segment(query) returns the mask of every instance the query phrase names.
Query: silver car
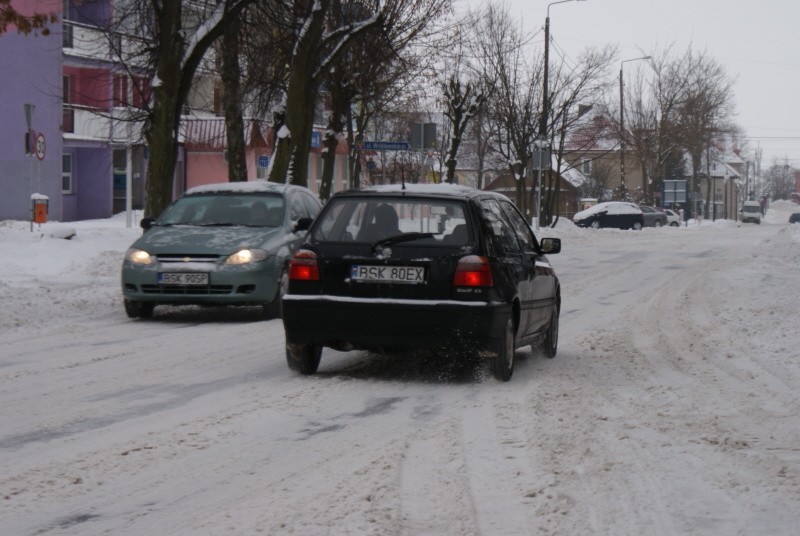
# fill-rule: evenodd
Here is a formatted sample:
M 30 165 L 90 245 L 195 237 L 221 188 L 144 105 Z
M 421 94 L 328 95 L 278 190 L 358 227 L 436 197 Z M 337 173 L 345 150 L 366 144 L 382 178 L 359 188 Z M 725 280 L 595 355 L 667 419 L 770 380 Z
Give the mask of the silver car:
M 667 224 L 667 215 L 653 207 L 644 205 L 639 205 L 639 207 L 642 211 L 644 216 L 644 227 L 661 227 Z
M 146 218 L 141 222 L 145 232 L 127 251 L 122 268 L 122 289 L 126 314 L 132 318 L 149 318 L 157 305 L 261 305 L 267 318 L 281 315 L 281 302 L 287 283 L 287 266 L 293 252 L 305 236 L 305 231 L 299 229 L 298 223 L 306 219 L 305 226 L 320 212 L 322 206 L 316 195 L 306 188 L 258 181 L 213 184 L 195 187 L 171 204 L 158 219 Z

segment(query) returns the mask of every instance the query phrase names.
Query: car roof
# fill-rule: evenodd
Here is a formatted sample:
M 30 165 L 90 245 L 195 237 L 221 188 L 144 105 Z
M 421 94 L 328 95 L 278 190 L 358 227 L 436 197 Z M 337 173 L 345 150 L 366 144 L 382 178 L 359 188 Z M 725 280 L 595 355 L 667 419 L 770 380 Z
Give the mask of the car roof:
M 488 197 L 505 200 L 510 199 L 506 196 L 496 192 L 481 190 L 467 186 L 446 183 L 436 184 L 424 184 L 406 183 L 405 185 L 401 184 L 379 185 L 347 190 L 336 193 L 333 197 L 342 197 L 372 195 L 380 195 L 426 197 L 435 197 L 459 199 L 469 199 L 481 197 Z
M 308 190 L 299 186 L 269 182 L 265 180 L 224 182 L 196 186 L 186 191 L 184 195 L 189 195 L 213 193 L 258 193 L 262 192 L 273 193 L 282 193 L 291 189 L 297 189 Z

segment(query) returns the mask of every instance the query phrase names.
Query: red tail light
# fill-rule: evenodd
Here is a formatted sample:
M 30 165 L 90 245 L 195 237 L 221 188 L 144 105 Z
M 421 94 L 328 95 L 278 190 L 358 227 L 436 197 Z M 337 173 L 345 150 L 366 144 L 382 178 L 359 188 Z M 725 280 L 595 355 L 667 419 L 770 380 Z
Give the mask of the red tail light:
M 459 287 L 489 287 L 493 285 L 493 279 L 491 267 L 489 260 L 485 257 L 472 255 L 461 258 L 458 263 L 453 278 L 453 285 Z
M 312 251 L 301 249 L 296 252 L 290 262 L 289 271 L 289 280 L 312 281 L 320 281 L 319 272 L 316 254 Z

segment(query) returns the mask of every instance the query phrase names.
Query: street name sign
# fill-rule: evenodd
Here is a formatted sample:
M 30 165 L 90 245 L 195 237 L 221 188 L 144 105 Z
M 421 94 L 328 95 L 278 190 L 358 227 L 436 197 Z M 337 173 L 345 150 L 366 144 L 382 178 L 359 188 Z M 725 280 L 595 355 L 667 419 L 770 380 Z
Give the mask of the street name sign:
M 410 150 L 410 142 L 392 141 L 363 141 L 363 150 L 388 151 L 406 151 Z

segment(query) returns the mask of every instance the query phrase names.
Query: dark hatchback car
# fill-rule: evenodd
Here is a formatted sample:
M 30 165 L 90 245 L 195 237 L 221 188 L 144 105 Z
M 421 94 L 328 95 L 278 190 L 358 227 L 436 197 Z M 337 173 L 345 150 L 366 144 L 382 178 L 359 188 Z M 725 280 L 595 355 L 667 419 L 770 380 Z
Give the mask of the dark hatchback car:
M 305 374 L 313 374 L 318 368 L 323 346 L 342 351 L 360 349 L 381 353 L 428 350 L 455 355 L 459 353 L 487 358 L 494 376 L 503 382 L 509 380 L 514 370 L 514 349 L 528 344 L 552 358 L 557 352 L 561 286 L 545 254 L 560 252 L 560 238 L 537 239 L 518 209 L 503 195 L 452 185 L 392 185 L 342 192 L 332 197 L 308 231 L 305 242 L 290 261 L 289 288 L 282 303 L 288 367 Z

